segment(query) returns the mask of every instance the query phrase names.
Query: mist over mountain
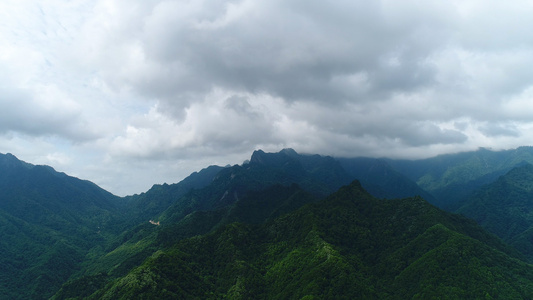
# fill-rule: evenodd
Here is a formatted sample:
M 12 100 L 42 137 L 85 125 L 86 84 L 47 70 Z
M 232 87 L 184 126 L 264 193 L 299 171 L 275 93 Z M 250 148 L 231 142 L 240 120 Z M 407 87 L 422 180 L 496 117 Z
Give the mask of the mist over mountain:
M 0 296 L 12 299 L 123 298 L 140 297 L 261 298 L 366 297 L 400 299 L 415 297 L 426 298 L 445 294 L 463 298 L 511 295 L 515 298 L 533 297 L 533 272 L 529 263 L 533 228 L 529 205 L 533 168 L 528 164 L 533 152 L 529 146 L 495 153 L 486 149 L 414 161 L 367 158 L 339 158 L 298 153 L 290 148 L 272 154 L 257 149 L 243 165 L 206 167 L 177 183 L 155 185 L 145 193 L 119 198 L 91 183 L 57 172 L 53 168 L 25 163 L 10 154 L 0 155 L 0 233 L 3 268 L 0 272 Z M 486 230 L 466 218 L 437 209 L 430 202 L 470 217 Z
M 441 155 L 431 158 L 420 160 L 397 160 L 387 159 L 388 163 L 395 169 L 417 183 L 420 187 L 433 195 L 436 199 L 435 205 L 446 208 L 453 209 L 457 202 L 468 196 L 471 192 L 483 185 L 490 183 L 513 168 L 526 163 L 533 163 L 533 147 L 519 147 L 519 148 L 501 151 L 494 151 L 484 148 L 475 151 L 452 154 Z
M 431 203 L 435 203 L 436 199 L 431 194 L 424 190 L 405 175 L 392 168 L 390 164 L 385 159 L 365 158 L 337 158 L 341 165 L 350 175 L 353 179 L 358 179 L 366 190 L 376 197 L 381 198 L 402 198 L 416 196 L 421 196 Z

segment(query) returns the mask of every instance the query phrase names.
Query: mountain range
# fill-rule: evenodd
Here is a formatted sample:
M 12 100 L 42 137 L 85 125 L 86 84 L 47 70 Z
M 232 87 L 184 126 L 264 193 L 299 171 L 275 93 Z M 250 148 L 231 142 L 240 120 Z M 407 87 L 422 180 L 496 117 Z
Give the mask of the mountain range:
M 103 247 L 109 242 L 110 237 L 119 234 L 124 217 L 121 212 L 119 198 L 114 196 L 90 182 L 77 179 L 55 171 L 51 167 L 37 166 L 22 162 L 12 155 L 8 154 L 0 156 L 0 246 L 2 271 L 0 273 L 0 290 L 4 299 L 31 298 L 38 298 L 42 295 L 50 295 L 80 267 L 79 261 L 96 245 Z
M 530 201 L 533 191 L 533 147 L 521 147 L 513 150 L 493 151 L 486 149 L 419 160 L 401 160 L 366 158 L 336 158 L 327 156 L 299 154 L 290 148 L 271 154 L 257 149 L 244 164 L 224 167 L 210 166 L 174 184 L 155 185 L 145 193 L 119 198 L 89 182 L 57 172 L 52 168 L 24 163 L 11 154 L 0 155 L 0 247 L 3 268 L 0 272 L 0 297 L 11 299 L 127 299 L 136 298 L 325 299 L 382 298 L 386 299 L 429 298 L 445 295 L 454 298 L 500 298 L 525 299 L 533 297 L 533 224 Z
M 506 174 L 500 177 L 494 182 L 481 187 L 464 200 L 456 211 L 475 220 L 482 226 L 519 250 L 532 261 L 533 259 L 533 165 L 529 164 L 525 164 L 510 171 Z

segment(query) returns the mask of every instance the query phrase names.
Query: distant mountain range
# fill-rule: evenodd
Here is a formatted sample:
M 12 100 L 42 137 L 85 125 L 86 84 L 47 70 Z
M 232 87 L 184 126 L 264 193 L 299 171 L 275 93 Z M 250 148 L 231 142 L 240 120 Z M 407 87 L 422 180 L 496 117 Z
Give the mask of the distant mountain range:
M 469 195 L 473 191 L 481 186 L 492 182 L 515 167 L 528 163 L 533 164 L 533 147 L 520 147 L 516 149 L 501 151 L 492 151 L 485 148 L 481 148 L 477 151 L 441 155 L 431 158 L 420 160 L 386 160 L 392 168 L 403 174 L 415 182 L 423 189 L 433 195 L 437 201 L 432 203 L 446 209 L 452 208 L 460 201 Z
M 533 268 L 527 261 L 533 259 L 533 221 L 530 215 L 533 191 L 533 147 L 522 147 L 517 149 L 497 152 L 484 149 L 472 152 L 444 155 L 422 160 L 400 160 L 365 158 L 338 158 L 316 155 L 302 155 L 289 148 L 273 154 L 257 150 L 245 164 L 225 167 L 210 166 L 175 184 L 155 185 L 145 193 L 119 198 L 91 183 L 57 172 L 50 167 L 24 163 L 11 154 L 0 155 L 0 248 L 2 268 L 0 272 L 0 299 L 73 299 L 190 298 L 270 299 L 305 298 L 429 298 L 440 295 L 461 298 L 533 298 Z M 473 219 L 488 232 L 466 218 L 440 210 L 431 204 Z

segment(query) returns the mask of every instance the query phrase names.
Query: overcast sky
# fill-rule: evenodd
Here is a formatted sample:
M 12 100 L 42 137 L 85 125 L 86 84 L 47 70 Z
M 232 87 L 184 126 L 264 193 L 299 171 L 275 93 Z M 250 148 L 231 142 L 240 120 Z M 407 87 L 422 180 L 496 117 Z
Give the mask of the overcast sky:
M 504 149 L 533 144 L 533 7 L 532 1 L 466 0 L 450 1 L 368 0 L 330 1 L 296 0 L 185 0 L 173 1 L 151 0 L 1 0 L 0 5 L 0 153 L 11 153 L 32 164 L 46 164 L 70 175 L 90 180 L 119 196 L 147 191 L 154 184 L 178 182 L 190 173 L 213 164 L 221 165 L 242 163 L 256 149 L 274 152 L 290 146 L 300 153 L 316 153 L 325 155 L 418 158 L 485 147 Z

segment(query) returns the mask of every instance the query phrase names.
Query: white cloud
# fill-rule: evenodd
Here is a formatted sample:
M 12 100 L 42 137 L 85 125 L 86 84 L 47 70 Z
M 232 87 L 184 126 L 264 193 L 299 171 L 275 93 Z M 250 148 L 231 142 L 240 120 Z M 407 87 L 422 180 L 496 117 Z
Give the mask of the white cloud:
M 136 2 L 122 0 L 12 1 L 0 2 L 0 152 L 11 152 L 31 162 L 51 164 L 70 174 L 93 180 L 116 193 L 141 192 L 153 183 L 174 182 L 191 172 L 211 164 L 240 163 L 257 147 L 271 152 L 290 146 L 301 152 L 340 155 L 388 156 L 413 158 L 485 147 L 499 148 L 514 147 L 529 143 L 533 124 L 531 108 L 533 40 L 527 31 L 533 23 L 530 17 L 533 7 L 528 1 L 425 1 L 405 0 L 313 2 L 305 1 L 194 0 L 190 1 L 151 0 Z

